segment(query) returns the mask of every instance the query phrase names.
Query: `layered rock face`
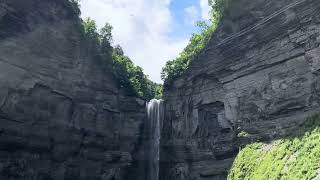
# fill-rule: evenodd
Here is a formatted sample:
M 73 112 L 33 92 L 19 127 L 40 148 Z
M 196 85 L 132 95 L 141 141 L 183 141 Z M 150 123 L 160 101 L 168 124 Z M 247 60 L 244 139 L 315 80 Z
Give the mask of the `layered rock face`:
M 85 39 L 81 30 L 79 18 L 73 11 L 67 0 L 0 0 L 0 169 L 0 179 L 65 180 L 140 180 L 147 179 L 146 167 L 150 149 L 150 124 L 146 123 L 145 101 L 132 97 L 128 97 L 119 90 L 108 65 Z M 289 134 L 302 124 L 306 117 L 318 111 L 320 106 L 320 3 L 316 0 L 232 0 L 220 26 L 207 46 L 206 50 L 193 61 L 188 72 L 184 76 L 168 86 L 165 92 L 165 117 L 161 125 L 160 180 L 203 180 L 226 179 L 228 171 L 241 145 L 258 140 L 268 140 Z
M 228 9 L 218 29 L 202 54 L 197 57 L 191 64 L 189 70 L 184 76 L 168 86 L 165 91 L 165 119 L 163 123 L 161 142 L 161 155 L 160 180 L 203 180 L 226 179 L 227 173 L 238 151 L 238 146 L 257 140 L 269 140 L 292 132 L 303 123 L 306 117 L 311 115 L 319 110 L 320 64 L 320 3 L 316 0 L 237 0 L 230 2 Z
M 0 145 L 0 179 L 47 180 L 88 180 L 92 179 L 97 180 L 141 179 L 134 176 L 140 173 L 129 173 L 130 171 L 139 172 L 140 163 L 136 160 L 143 156 L 143 150 L 141 146 L 145 116 L 145 102 L 133 97 L 127 97 L 118 90 L 107 63 L 103 62 L 96 53 L 84 39 L 79 18 L 73 11 L 67 0 L 5 0 L 0 2 Z

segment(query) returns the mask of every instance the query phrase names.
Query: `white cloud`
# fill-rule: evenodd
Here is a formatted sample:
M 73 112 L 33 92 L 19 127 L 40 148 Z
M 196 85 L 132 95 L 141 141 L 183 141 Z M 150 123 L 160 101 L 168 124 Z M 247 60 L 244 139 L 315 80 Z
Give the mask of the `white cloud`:
M 161 82 L 160 77 L 160 72 L 166 61 L 171 59 L 177 56 L 187 44 L 188 39 L 173 39 L 168 35 L 172 30 L 171 28 L 173 23 L 175 23 L 169 8 L 170 2 L 172 0 L 81 0 L 82 18 L 90 17 L 96 20 L 98 26 L 102 27 L 107 21 L 114 27 L 113 32 L 115 43 L 121 45 L 126 53 L 135 63 L 143 68 L 146 74 L 150 75 L 150 79 L 157 82 Z
M 209 6 L 208 1 L 209 0 L 200 0 L 201 13 L 203 21 L 204 20 L 208 20 L 210 19 L 210 15 L 209 15 L 211 7 Z
M 192 6 L 185 8 L 184 11 L 186 15 L 185 16 L 185 20 L 184 18 L 185 24 L 194 25 L 195 25 L 196 21 L 197 21 L 199 16 L 199 12 L 196 6 Z

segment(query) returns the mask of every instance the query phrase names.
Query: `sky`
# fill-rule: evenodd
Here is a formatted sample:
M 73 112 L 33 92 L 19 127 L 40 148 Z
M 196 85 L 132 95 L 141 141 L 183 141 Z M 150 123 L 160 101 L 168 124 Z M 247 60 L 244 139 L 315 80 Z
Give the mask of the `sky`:
M 96 21 L 98 27 L 100 28 L 107 22 L 113 26 L 113 33 L 114 45 L 118 44 L 123 48 L 126 55 L 130 57 L 133 62 L 144 69 L 145 74 L 147 74 L 151 80 L 158 83 L 162 83 L 161 76 L 161 70 L 165 65 L 166 61 L 171 60 L 178 56 L 187 44 L 190 38 L 192 33 L 199 31 L 195 26 L 195 23 L 200 20 L 209 20 L 209 11 L 208 0 L 80 0 L 81 4 L 82 18 L 90 17 Z

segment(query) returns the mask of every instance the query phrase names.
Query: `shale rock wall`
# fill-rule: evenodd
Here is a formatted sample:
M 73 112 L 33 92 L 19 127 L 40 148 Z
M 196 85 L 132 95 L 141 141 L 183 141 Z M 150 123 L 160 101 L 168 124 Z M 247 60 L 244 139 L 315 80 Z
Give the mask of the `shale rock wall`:
M 206 47 L 205 51 L 192 62 L 188 72 L 165 89 L 165 119 L 163 123 L 161 146 L 161 156 L 160 180 L 204 180 L 225 179 L 236 155 L 240 145 L 259 140 L 268 140 L 286 135 L 292 132 L 304 122 L 305 118 L 318 111 L 320 103 L 320 46 L 320 4 L 318 0 L 235 0 L 230 2 L 225 15 L 218 29 Z
M 140 163 L 136 160 L 143 158 L 143 150 L 141 146 L 145 116 L 145 101 L 132 97 L 127 97 L 118 89 L 110 68 L 84 38 L 80 21 L 67 0 L 1 0 L 0 5 L 0 163 L 0 180 L 11 180 L 99 180 L 142 179 L 129 171 L 139 172 Z

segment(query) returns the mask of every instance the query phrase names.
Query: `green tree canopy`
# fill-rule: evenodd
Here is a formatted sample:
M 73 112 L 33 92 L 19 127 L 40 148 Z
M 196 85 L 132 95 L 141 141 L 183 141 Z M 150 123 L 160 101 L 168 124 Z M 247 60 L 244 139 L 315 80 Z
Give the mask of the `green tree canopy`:
M 162 94 L 162 86 L 151 81 L 144 73 L 142 67 L 136 66 L 128 56 L 126 56 L 121 46 L 117 45 L 114 47 L 111 46 L 113 40 L 112 33 L 112 26 L 108 23 L 104 24 L 106 25 L 98 31 L 95 21 L 90 18 L 88 18 L 83 21 L 83 27 L 86 38 L 91 42 L 95 44 L 97 49 L 105 60 L 106 64 L 110 62 L 110 57 L 112 60 L 112 72 L 118 83 L 120 88 L 127 92 L 130 95 L 137 96 L 149 100 L 155 98 L 161 98 Z
M 209 22 L 203 21 L 199 21 L 196 25 L 200 28 L 200 33 L 191 35 L 193 36 L 190 39 L 189 43 L 184 50 L 180 53 L 178 57 L 172 60 L 168 61 L 162 71 L 161 76 L 162 80 L 164 80 L 166 85 L 170 84 L 172 82 L 183 75 L 187 70 L 192 60 L 200 53 L 201 53 L 204 48 L 211 38 L 212 34 L 214 33 L 227 6 L 230 0 L 209 0 L 208 4 L 212 7 L 211 16 L 211 21 Z
M 98 42 L 99 40 L 100 42 L 99 36 L 100 36 L 98 32 L 97 33 L 97 29 L 96 22 L 95 21 L 88 17 L 89 18 L 86 18 L 83 22 L 83 26 L 86 37 L 89 37 L 87 38 Z
M 100 30 L 100 34 L 98 35 L 100 35 L 101 43 L 101 48 L 103 52 L 107 51 L 109 52 L 108 50 L 112 49 L 111 44 L 113 40 L 112 33 L 112 31 L 113 27 L 108 23 L 106 23 L 104 27 Z

